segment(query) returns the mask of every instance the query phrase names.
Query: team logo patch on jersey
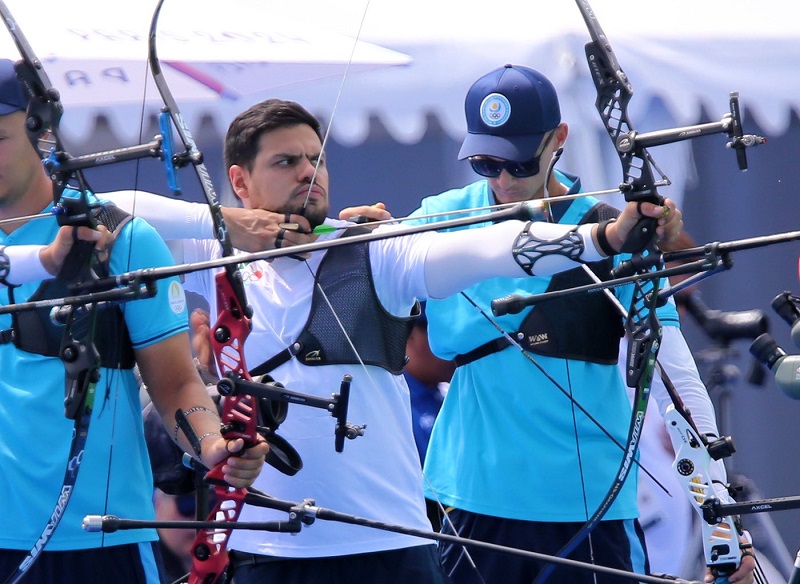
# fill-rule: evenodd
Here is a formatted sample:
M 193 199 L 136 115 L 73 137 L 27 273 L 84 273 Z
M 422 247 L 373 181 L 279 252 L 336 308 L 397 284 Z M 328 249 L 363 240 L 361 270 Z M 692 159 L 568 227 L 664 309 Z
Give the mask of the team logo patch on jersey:
M 171 310 L 176 314 L 180 314 L 186 310 L 186 296 L 182 285 L 176 281 L 172 281 L 169 286 L 168 291 L 168 299 Z
M 264 272 L 257 267 L 256 263 L 251 263 L 246 266 L 242 267 L 240 271 L 245 287 L 257 281 L 263 277 Z
M 487 125 L 491 127 L 498 127 L 503 125 L 509 120 L 511 113 L 511 105 L 508 99 L 500 93 L 492 93 L 485 97 L 480 107 L 480 116 L 482 121 Z

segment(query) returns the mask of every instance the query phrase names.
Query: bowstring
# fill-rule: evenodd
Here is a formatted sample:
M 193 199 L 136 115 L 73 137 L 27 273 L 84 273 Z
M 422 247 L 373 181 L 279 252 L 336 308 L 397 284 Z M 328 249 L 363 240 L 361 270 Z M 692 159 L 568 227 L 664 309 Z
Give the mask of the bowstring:
M 301 213 L 306 209 L 318 172 L 330 136 L 335 114 L 342 95 L 345 83 L 363 28 L 369 6 L 371 0 L 366 1 L 350 56 L 340 83 L 330 117 L 322 140 L 321 151 L 323 155 L 316 161 L 306 197 L 304 201 Z M 302 261 L 315 281 L 315 287 L 325 302 L 339 327 L 373 390 L 380 391 L 380 386 L 370 373 L 354 343 L 325 291 L 316 279 L 316 274 L 306 258 Z M 420 466 L 420 472 L 423 479 L 430 488 L 435 497 L 435 501 L 444 518 L 448 517 L 447 512 L 427 476 Z M 480 579 L 482 584 L 486 584 L 476 566 L 466 547 L 462 546 L 470 564 Z M 461 537 L 460 533 L 448 519 L 447 522 L 457 537 Z
M 325 150 L 330 136 L 334 118 L 344 90 L 345 85 L 363 29 L 371 0 L 367 0 L 362 11 L 360 21 L 345 69 L 338 87 L 331 113 L 321 143 L 320 155 L 315 161 L 313 174 L 310 179 L 308 189 L 300 212 L 303 216 L 306 209 L 319 172 L 320 165 L 325 161 Z M 315 282 L 314 286 L 323 298 L 354 355 L 374 389 L 378 389 L 378 385 L 371 376 L 353 341 L 347 332 L 344 325 L 335 310 L 329 298 L 318 281 L 316 281 L 316 275 L 307 258 L 303 258 L 303 262 Z M 270 325 L 270 329 L 280 338 Z
M 307 192 L 299 214 L 304 216 L 314 186 L 318 175 L 320 166 L 325 160 L 325 150 L 330 136 L 333 123 L 337 110 L 362 32 L 371 0 L 366 0 L 355 37 L 334 101 L 329 119 L 321 141 L 320 154 L 315 161 L 313 173 L 310 179 Z M 378 385 L 371 377 L 369 371 L 346 330 L 344 325 L 335 310 L 330 300 L 320 284 L 316 280 L 316 275 L 307 258 L 303 258 L 303 262 L 315 282 L 314 286 L 323 298 L 352 351 L 374 389 L 378 389 Z M 281 342 L 285 342 L 281 336 L 270 323 L 266 322 L 267 329 L 275 335 Z
M 579 436 L 576 407 L 570 371 L 569 359 L 565 359 L 565 372 L 567 377 L 573 425 L 573 432 L 575 440 L 577 463 L 581 484 L 582 500 L 586 522 L 590 519 L 587 494 L 586 479 Z M 563 147 L 559 147 L 554 152 L 547 166 L 543 188 L 543 200 L 547 209 L 546 218 L 549 223 L 555 223 L 552 211 L 552 199 L 549 186 L 557 163 L 563 153 Z M 593 541 L 593 533 L 589 532 L 587 539 L 590 562 L 595 565 L 595 557 Z M 592 577 L 595 584 L 597 584 L 597 573 L 593 572 Z M 580 264 L 584 271 L 591 272 L 585 264 Z M 607 296 L 613 296 L 608 289 L 603 290 Z
M 108 455 L 108 472 L 104 502 L 104 512 L 107 512 L 110 498 L 111 471 L 116 432 L 117 411 L 120 393 L 120 386 L 123 382 L 121 365 L 118 358 L 116 367 L 108 370 L 111 378 L 107 380 L 107 386 L 114 385 L 115 389 L 114 405 Z M 134 230 L 133 220 L 136 216 L 136 197 L 138 193 L 139 177 L 141 162 L 141 158 L 136 158 L 134 166 L 133 202 L 131 212 L 131 220 L 127 225 L 128 230 L 127 239 L 127 257 L 125 261 L 126 271 L 131 270 L 134 235 Z M 148 80 L 147 62 L 145 59 L 143 78 L 138 143 L 142 143 L 143 139 L 146 108 Z M 116 319 L 112 319 L 118 331 L 112 336 L 117 339 L 117 351 L 124 343 L 123 336 L 125 332 Z M 141 373 L 138 368 L 138 363 L 134 363 L 134 367 L 139 371 L 139 380 L 137 384 L 139 391 L 138 399 L 141 407 L 141 389 L 146 387 L 144 380 L 141 380 Z M 127 302 L 119 304 L 119 309 L 124 320 L 127 310 Z M 109 274 L 111 271 L 111 256 L 114 248 L 109 250 L 108 258 Z M 81 188 L 89 188 L 84 184 L 81 175 Z M 114 308 L 107 308 L 104 310 L 114 310 Z M 136 372 L 131 371 L 136 377 Z
M 369 6 L 371 0 L 367 0 L 365 4 L 361 19 L 351 53 L 339 86 L 332 111 L 321 143 L 321 156 L 317 159 L 302 208 L 301 215 L 306 210 L 317 175 L 319 167 L 324 159 L 325 150 L 330 136 L 335 114 L 342 95 L 344 87 L 363 28 Z M 364 362 L 354 343 L 320 283 L 316 280 L 316 276 L 307 259 L 304 258 L 303 262 L 315 280 L 315 286 L 328 307 L 360 366 L 365 373 L 370 385 L 376 390 L 380 389 L 378 384 L 371 375 L 369 369 Z M 448 514 L 430 481 L 420 466 L 420 474 L 434 495 L 436 504 L 443 515 L 443 529 L 445 521 L 449 525 L 458 538 L 462 537 L 450 520 Z M 478 576 L 482 584 L 486 584 L 466 546 L 461 545 L 470 565 Z
M 324 161 L 325 149 L 327 145 L 334 119 L 354 57 L 362 32 L 371 0 L 366 0 L 356 34 L 337 92 L 331 112 L 322 141 L 321 148 L 321 155 L 315 163 L 313 172 L 305 199 L 302 206 L 301 215 L 306 210 L 318 172 L 320 164 Z

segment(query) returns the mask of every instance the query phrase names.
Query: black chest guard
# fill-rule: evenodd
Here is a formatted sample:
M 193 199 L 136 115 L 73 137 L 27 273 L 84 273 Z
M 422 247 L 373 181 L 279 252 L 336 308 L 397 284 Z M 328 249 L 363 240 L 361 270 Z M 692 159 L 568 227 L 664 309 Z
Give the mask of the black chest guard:
M 380 367 L 394 374 L 400 374 L 406 362 L 406 342 L 415 318 L 420 312 L 418 303 L 409 317 L 399 318 L 387 312 L 378 299 L 372 277 L 368 242 L 330 248 L 323 259 L 316 274 L 310 315 L 296 343 L 252 370 L 251 375 L 266 374 L 295 355 L 303 365 L 359 364 L 359 358 L 366 364 Z M 354 227 L 346 230 L 342 237 L 369 232 L 367 227 Z
M 622 318 L 618 310 L 602 292 L 569 296 L 546 301 L 533 307 L 523 321 L 519 331 L 510 334 L 527 350 L 540 355 L 605 364 L 614 364 L 618 362 L 619 343 L 624 333 Z M 581 267 L 553 275 L 546 292 L 557 291 L 594 282 Z M 461 366 L 503 349 L 511 344 L 506 338 L 500 337 L 455 358 L 456 363 Z M 597 203 L 581 220 L 581 224 L 601 221 L 615 217 L 619 214 L 618 210 L 603 203 Z M 613 266 L 613 257 L 586 264 L 601 280 L 608 280 Z
M 58 357 L 65 328 L 52 322 L 49 309 L 44 308 L 36 310 L 17 312 L 12 315 L 12 329 L 0 331 L 0 343 L 13 342 L 18 349 L 28 352 L 47 356 Z M 102 367 L 130 369 L 134 367 L 134 354 L 122 312 L 118 306 L 99 310 L 95 331 L 95 344 L 100 354 Z M 95 219 L 115 234 L 131 219 L 130 215 L 114 206 L 103 206 Z M 28 300 L 32 301 L 59 298 L 73 294 L 61 280 L 45 280 Z M 102 262 L 96 262 L 93 267 L 95 272 L 100 278 L 109 275 L 109 259 Z M 86 319 L 75 319 L 73 330 L 81 336 L 84 332 L 81 328 Z M 13 303 L 13 287 L 8 293 Z

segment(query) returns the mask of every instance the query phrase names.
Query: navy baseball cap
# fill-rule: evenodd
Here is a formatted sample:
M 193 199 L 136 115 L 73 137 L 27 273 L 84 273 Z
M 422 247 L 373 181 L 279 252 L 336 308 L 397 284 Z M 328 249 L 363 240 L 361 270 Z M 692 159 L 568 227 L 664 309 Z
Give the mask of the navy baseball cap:
M 7 59 L 0 59 L 0 115 L 6 115 L 20 110 L 24 111 L 27 109 L 28 101 L 27 95 L 22 85 L 17 78 L 14 68 L 14 62 Z
M 469 90 L 465 102 L 465 109 L 468 133 L 459 152 L 459 160 L 474 156 L 489 156 L 517 162 L 524 162 L 534 158 L 545 134 L 558 126 L 562 120 L 556 90 L 550 81 L 538 71 L 522 66 L 505 65 L 478 79 Z

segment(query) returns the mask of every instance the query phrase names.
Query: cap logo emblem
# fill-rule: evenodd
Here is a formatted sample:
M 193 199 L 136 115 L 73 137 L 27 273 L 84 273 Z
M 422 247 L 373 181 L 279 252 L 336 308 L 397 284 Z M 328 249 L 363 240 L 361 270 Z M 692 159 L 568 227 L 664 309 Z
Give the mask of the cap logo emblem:
M 485 124 L 491 127 L 498 127 L 503 125 L 509 120 L 511 112 L 511 105 L 508 99 L 504 96 L 498 93 L 494 93 L 487 95 L 482 102 L 480 108 L 480 118 Z

